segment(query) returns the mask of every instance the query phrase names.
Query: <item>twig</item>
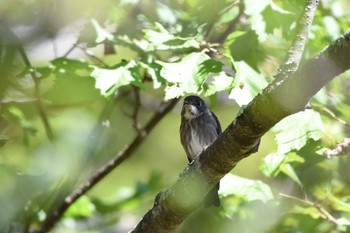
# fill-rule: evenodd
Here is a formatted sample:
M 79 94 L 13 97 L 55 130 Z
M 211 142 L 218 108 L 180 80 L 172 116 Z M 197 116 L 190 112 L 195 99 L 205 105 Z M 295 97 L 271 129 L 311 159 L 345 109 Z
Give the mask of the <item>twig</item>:
M 277 74 L 274 79 L 273 84 L 280 82 L 282 79 L 286 79 L 295 72 L 298 68 L 300 64 L 305 46 L 312 23 L 314 16 L 316 10 L 319 2 L 319 0 L 307 0 L 306 5 L 302 14 L 297 24 L 296 30 L 296 34 L 289 49 L 286 57 L 284 62 L 279 69 Z
M 141 125 L 138 121 L 138 115 L 141 104 L 140 93 L 140 89 L 138 87 L 134 86 L 132 86 L 135 98 L 135 101 L 133 111 L 131 117 L 133 122 L 133 126 L 139 134 L 140 132 Z
M 18 49 L 25 64 L 27 69 L 29 70 L 31 76 L 34 83 L 35 91 L 35 96 L 37 100 L 35 101 L 39 114 L 44 126 L 46 133 L 46 134 L 50 141 L 54 141 L 54 135 L 48 119 L 41 101 L 40 96 L 40 90 L 39 81 L 38 77 L 36 77 L 35 71 L 30 62 L 24 50 L 23 46 L 19 43 Z
M 166 114 L 172 110 L 178 101 L 178 99 L 174 99 L 162 105 L 159 109 L 149 121 L 141 131 L 143 133 L 138 134 L 130 144 L 126 146 L 123 150 L 119 151 L 116 156 L 103 166 L 93 175 L 85 182 L 83 183 L 69 195 L 63 201 L 51 215 L 49 215 L 43 223 L 39 230 L 31 232 L 44 233 L 49 231 L 59 220 L 67 209 L 78 199 L 92 188 L 115 168 L 125 160 L 131 156 L 133 152 L 137 149 L 147 136 L 158 123 Z
M 338 143 L 335 149 L 328 149 L 323 152 L 324 155 L 328 158 L 330 158 L 334 156 L 338 156 L 349 155 L 350 153 L 350 138 L 344 138 L 344 140 L 342 142 Z
M 312 108 L 321 113 L 325 113 L 326 114 L 335 120 L 347 127 L 350 128 L 350 124 L 343 120 L 337 117 L 336 114 L 331 111 L 331 110 L 324 106 L 317 104 L 311 104 Z
M 96 61 L 101 65 L 104 67 L 108 67 L 108 65 L 101 59 L 96 56 L 90 51 L 85 48 L 84 48 L 80 46 L 76 45 L 76 48 L 78 48 L 82 50 L 86 55 Z
M 312 202 L 308 200 L 300 199 L 296 197 L 288 195 L 289 194 L 279 193 L 280 196 L 295 200 L 296 200 L 303 203 L 314 207 L 323 215 L 325 219 L 336 224 L 339 224 L 337 219 L 331 215 L 328 211 L 323 208 L 320 203 L 316 202 Z
M 74 43 L 71 48 L 70 48 L 64 53 L 63 57 L 67 57 L 77 46 L 79 44 L 75 43 Z

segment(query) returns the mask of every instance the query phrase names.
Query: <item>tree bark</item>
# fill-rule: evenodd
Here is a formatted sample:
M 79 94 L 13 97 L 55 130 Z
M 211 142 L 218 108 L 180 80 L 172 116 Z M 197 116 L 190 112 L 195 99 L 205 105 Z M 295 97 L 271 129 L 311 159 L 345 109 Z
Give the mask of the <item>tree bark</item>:
M 309 61 L 286 79 L 273 83 L 263 90 L 228 127 L 218 138 L 217 140 L 198 156 L 191 164 L 187 166 L 178 179 L 169 189 L 157 195 L 153 208 L 147 212 L 135 228 L 129 232 L 136 233 L 161 233 L 170 232 L 176 228 L 194 209 L 200 205 L 202 199 L 205 195 L 224 175 L 232 170 L 240 160 L 248 156 L 253 152 L 256 145 L 262 136 L 272 127 L 282 119 L 296 112 L 304 110 L 311 97 L 335 77 L 344 72 L 350 68 L 350 30 L 342 37 L 338 39 L 320 54 Z

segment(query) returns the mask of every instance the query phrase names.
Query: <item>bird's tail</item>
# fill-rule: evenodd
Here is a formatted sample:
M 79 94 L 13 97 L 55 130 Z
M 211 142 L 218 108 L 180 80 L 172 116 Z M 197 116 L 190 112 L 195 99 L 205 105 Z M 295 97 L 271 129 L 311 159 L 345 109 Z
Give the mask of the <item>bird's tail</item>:
M 207 207 L 213 206 L 218 207 L 220 206 L 220 201 L 218 193 L 219 188 L 220 184 L 218 182 L 213 189 L 209 191 L 207 195 L 205 196 L 204 201 L 204 206 Z

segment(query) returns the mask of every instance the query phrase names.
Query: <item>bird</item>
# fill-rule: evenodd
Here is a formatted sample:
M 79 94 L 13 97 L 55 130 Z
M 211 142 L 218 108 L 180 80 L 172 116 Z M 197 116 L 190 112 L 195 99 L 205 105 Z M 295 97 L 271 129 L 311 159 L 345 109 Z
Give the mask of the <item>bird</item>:
M 186 153 L 189 162 L 191 162 L 216 139 L 221 132 L 221 126 L 219 121 L 217 117 L 213 112 L 209 110 L 205 103 L 205 101 L 198 96 L 194 95 L 190 95 L 184 99 L 182 108 L 181 113 L 180 136 L 181 143 Z M 205 207 L 213 206 L 218 207 L 220 206 L 220 201 L 219 197 L 218 192 L 220 185 L 219 181 L 208 193 L 205 197 L 203 202 Z

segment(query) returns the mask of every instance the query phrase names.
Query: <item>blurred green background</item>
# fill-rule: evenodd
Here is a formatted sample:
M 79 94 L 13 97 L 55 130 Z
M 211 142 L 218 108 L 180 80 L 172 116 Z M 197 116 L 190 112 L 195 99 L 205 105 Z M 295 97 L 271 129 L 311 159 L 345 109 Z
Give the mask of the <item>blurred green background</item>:
M 293 36 L 297 21 L 304 7 L 305 1 L 298 0 L 284 1 L 265 1 L 135 0 L 0 0 L 0 193 L 0 232 L 28 232 L 39 227 L 65 197 L 111 159 L 138 135 L 133 114 L 137 116 L 137 122 L 142 128 L 159 109 L 163 100 L 190 94 L 200 94 L 218 117 L 224 130 L 234 120 L 241 106 L 247 103 L 271 80 L 285 56 Z M 199 209 L 187 219 L 177 232 L 349 232 L 350 216 L 349 174 L 347 170 L 350 160 L 346 157 L 336 157 L 328 160 L 317 152 L 322 149 L 333 148 L 349 134 L 349 125 L 342 123 L 350 118 L 349 72 L 323 89 L 312 101 L 313 109 L 263 136 L 259 152 L 243 160 L 222 183 L 221 197 L 223 205 L 220 209 Z M 153 205 L 156 194 L 173 184 L 188 162 L 180 142 L 179 134 L 181 101 L 166 115 L 131 156 L 69 208 L 51 232 L 128 232 Z M 350 3 L 346 0 L 322 0 L 318 9 L 304 55 L 305 61 L 314 56 L 350 27 Z M 184 66 L 179 72 L 182 76 L 178 80 L 163 72 L 173 64 Z M 331 221 L 315 207 L 315 203 L 325 204 L 325 208 L 338 222 Z M 190 54 L 199 55 L 198 61 L 180 59 Z M 105 76 L 94 72 L 111 70 L 117 73 Z M 103 87 L 96 85 L 97 80 L 102 80 Z M 285 137 L 285 141 L 279 141 L 279 137 Z M 278 193 L 286 193 L 286 199 Z

